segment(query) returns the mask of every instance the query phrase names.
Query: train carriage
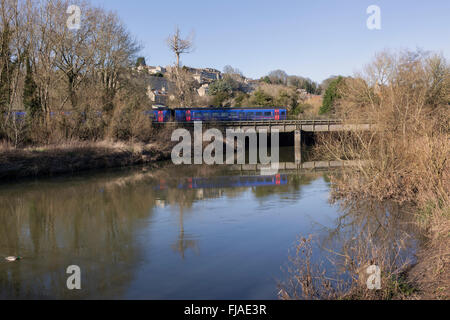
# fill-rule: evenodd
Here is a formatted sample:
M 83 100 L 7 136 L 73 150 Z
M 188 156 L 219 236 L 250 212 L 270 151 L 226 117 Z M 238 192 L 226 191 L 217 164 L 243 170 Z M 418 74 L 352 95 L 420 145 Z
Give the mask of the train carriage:
M 175 109 L 175 121 L 180 122 L 205 121 L 256 121 L 279 120 L 287 120 L 287 108 L 231 108 L 227 109 L 223 108 L 184 108 L 182 109 Z
M 164 108 L 156 108 L 158 109 L 148 110 L 150 111 L 145 111 L 145 114 L 147 114 L 153 122 L 160 122 L 158 123 L 164 122 L 168 122 L 172 120 L 172 114 L 170 109 Z

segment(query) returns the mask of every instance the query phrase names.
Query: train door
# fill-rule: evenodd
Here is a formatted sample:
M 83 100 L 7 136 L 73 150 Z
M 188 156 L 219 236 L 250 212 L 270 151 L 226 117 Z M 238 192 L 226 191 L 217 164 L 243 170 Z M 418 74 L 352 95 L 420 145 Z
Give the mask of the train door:
M 280 174 L 277 174 L 275 178 L 276 182 L 276 185 L 280 185 L 281 183 L 281 178 Z
M 191 112 L 192 111 L 188 110 L 186 112 L 186 121 L 191 121 Z
M 164 122 L 164 115 L 163 111 L 158 111 L 157 121 L 160 122 Z
M 279 109 L 275 109 L 275 113 L 274 118 L 276 120 L 280 120 L 280 110 Z

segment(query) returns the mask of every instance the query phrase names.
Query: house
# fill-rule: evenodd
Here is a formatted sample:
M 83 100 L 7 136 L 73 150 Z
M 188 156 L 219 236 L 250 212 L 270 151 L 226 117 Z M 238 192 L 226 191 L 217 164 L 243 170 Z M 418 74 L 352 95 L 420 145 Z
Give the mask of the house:
M 169 92 L 172 86 L 171 82 L 166 79 L 161 77 L 147 76 L 145 79 L 147 86 L 147 95 L 151 101 L 155 104 L 160 105 L 167 105 L 169 98 L 170 100 Z
M 138 72 L 140 72 L 145 71 L 151 75 L 161 74 L 165 74 L 167 72 L 166 68 L 159 66 L 143 66 L 141 65 L 136 68 Z
M 216 80 L 222 79 L 222 75 L 220 71 L 212 68 L 193 68 L 184 66 L 183 69 L 190 73 L 195 80 L 200 84 L 210 83 Z M 174 67 L 167 67 L 167 72 L 174 72 Z
M 150 74 L 159 74 L 157 73 L 165 74 L 167 72 L 166 68 L 159 66 L 148 66 L 147 69 Z
M 222 78 L 221 72 L 217 70 L 210 68 L 206 68 L 202 69 L 195 69 L 194 75 L 194 79 L 200 84 L 209 83 L 214 81 L 219 80 Z
M 147 93 L 148 96 L 153 103 L 159 105 L 163 105 L 163 106 L 167 104 L 167 101 L 168 97 L 165 88 L 162 88 L 165 90 L 152 90 L 150 86 L 148 86 Z
M 204 84 L 198 89 L 197 90 L 198 95 L 201 97 L 203 97 L 207 95 L 208 93 L 209 84 L 206 83 Z

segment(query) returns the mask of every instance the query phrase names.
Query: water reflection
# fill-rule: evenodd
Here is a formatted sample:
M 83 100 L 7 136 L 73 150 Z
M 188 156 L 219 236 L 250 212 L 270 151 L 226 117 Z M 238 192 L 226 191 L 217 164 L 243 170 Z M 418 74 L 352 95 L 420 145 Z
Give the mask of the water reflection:
M 240 245 L 248 231 L 234 232 L 234 236 L 242 238 L 234 243 L 224 243 L 222 238 L 231 236 L 229 226 L 251 226 L 256 216 L 245 222 L 241 220 L 240 213 L 248 219 L 248 202 L 254 202 L 250 198 L 263 199 L 278 193 L 284 195 L 289 191 L 294 196 L 299 189 L 298 178 L 283 174 L 267 177 L 251 175 L 231 175 L 216 168 L 204 167 L 171 167 L 145 172 L 135 170 L 69 178 L 62 178 L 0 186 L 0 256 L 21 255 L 25 259 L 17 263 L 0 262 L 0 298 L 103 298 L 136 297 L 141 298 L 192 297 L 182 283 L 178 288 L 164 285 L 173 279 L 157 269 L 195 273 L 195 266 L 210 259 L 210 265 L 217 262 L 210 257 L 215 254 L 210 243 L 215 243 L 223 249 L 225 244 Z M 73 264 L 80 265 L 82 272 L 82 291 L 70 291 L 66 289 L 66 268 Z M 185 262 L 188 256 L 191 265 L 186 269 L 181 262 L 175 260 L 169 252 L 174 252 Z M 150 275 L 157 288 L 149 288 L 140 281 Z M 232 256 L 228 262 L 224 254 L 221 258 L 225 268 L 236 263 Z M 205 290 L 203 294 L 208 298 L 208 291 L 218 295 L 225 294 L 218 288 Z M 211 266 L 205 276 L 205 280 L 219 270 Z M 158 287 L 172 287 L 166 292 L 158 293 Z M 202 208 L 203 204 L 210 205 L 214 208 Z M 281 255 L 286 248 L 277 248 Z
M 286 269 L 288 273 L 287 279 L 280 285 L 280 297 L 284 299 L 340 299 L 344 298 L 369 299 L 391 299 L 394 293 L 393 286 L 398 285 L 402 278 L 402 274 L 414 264 L 415 258 L 414 254 L 419 240 L 417 226 L 413 214 L 413 206 L 408 204 L 401 205 L 391 201 L 376 201 L 372 199 L 335 199 L 340 207 L 340 214 L 332 227 L 323 227 L 317 239 L 307 234 L 302 234 L 305 238 L 309 236 L 312 241 L 299 240 L 296 253 L 291 256 Z M 381 290 L 367 290 L 367 268 L 372 265 L 379 267 L 381 271 Z M 304 284 L 313 279 L 306 288 Z
M 130 281 L 132 272 L 128 271 L 136 265 L 140 249 L 133 240 L 132 230 L 136 228 L 137 219 L 152 215 L 152 199 L 140 192 L 136 192 L 136 187 L 132 185 L 122 188 L 100 181 L 66 181 L 31 184 L 26 187 L 16 186 L 12 188 L 2 188 L 0 199 L 0 255 L 19 254 L 25 259 L 17 264 L 0 263 L 0 296 L 4 298 L 11 297 L 40 297 L 38 298 L 93 296 L 109 296 L 112 285 L 120 293 L 124 284 Z M 85 276 L 84 286 L 83 292 L 67 291 L 63 285 L 66 279 L 65 268 L 72 264 L 80 265 Z
M 184 260 L 185 255 L 185 251 L 189 249 L 193 249 L 198 255 L 199 251 L 197 241 L 193 239 L 189 239 L 192 237 L 189 235 L 185 235 L 183 217 L 183 211 L 180 207 L 179 218 L 179 229 L 180 229 L 178 238 L 175 243 L 171 245 L 172 249 L 179 253 L 182 259 Z
M 133 169 L 67 178 L 50 179 L 0 186 L 0 256 L 21 255 L 24 259 L 16 263 L 0 262 L 0 298 L 86 298 L 194 299 L 277 299 L 276 281 L 283 275 L 279 267 L 287 260 L 288 248 L 293 246 L 299 234 L 318 233 L 325 244 L 342 245 L 351 235 L 351 228 L 358 232 L 358 225 L 383 222 L 376 232 L 378 236 L 387 237 L 386 230 L 394 236 L 402 229 L 397 225 L 384 222 L 382 213 L 376 216 L 364 216 L 365 209 L 352 213 L 328 202 L 330 188 L 326 173 L 281 173 L 273 176 L 259 176 L 254 173 L 231 173 L 223 168 L 196 166 L 190 167 L 168 165 L 162 168 L 145 170 Z M 72 264 L 79 265 L 82 271 L 82 291 L 69 291 L 66 287 L 66 268 Z
M 282 185 L 287 184 L 287 174 L 276 174 L 274 175 L 256 175 L 230 176 L 206 177 L 198 177 L 178 178 L 167 181 L 164 179 L 160 179 L 159 183 L 155 187 L 156 190 L 164 190 L 169 188 L 188 189 L 201 189 L 197 194 L 201 197 L 203 193 L 202 189 L 232 188 L 265 186 Z

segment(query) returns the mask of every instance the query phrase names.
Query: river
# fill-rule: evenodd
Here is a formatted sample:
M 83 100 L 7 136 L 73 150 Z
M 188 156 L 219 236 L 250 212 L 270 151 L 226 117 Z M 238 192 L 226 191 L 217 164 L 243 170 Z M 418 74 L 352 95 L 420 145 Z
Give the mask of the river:
M 290 276 L 286 270 L 291 255 L 299 238 L 314 234 L 322 245 L 329 247 L 341 247 L 343 239 L 347 239 L 360 230 L 353 222 L 373 220 L 345 212 L 339 204 L 329 204 L 330 185 L 328 172 L 281 172 L 277 175 L 264 177 L 248 172 L 234 172 L 221 168 L 197 166 L 176 166 L 169 164 L 154 168 L 133 168 L 0 185 L 0 257 L 20 255 L 23 259 L 12 263 L 0 260 L 0 298 L 95 299 L 111 298 L 116 299 L 277 299 L 278 283 Z M 79 266 L 81 271 L 81 290 L 68 290 L 66 268 L 71 265 Z M 314 255 L 314 260 L 323 262 L 326 268 L 330 267 L 321 248 Z M 385 224 L 386 208 L 382 206 L 378 210 L 381 216 L 376 223 Z M 389 221 L 391 236 L 397 237 L 397 229 Z

